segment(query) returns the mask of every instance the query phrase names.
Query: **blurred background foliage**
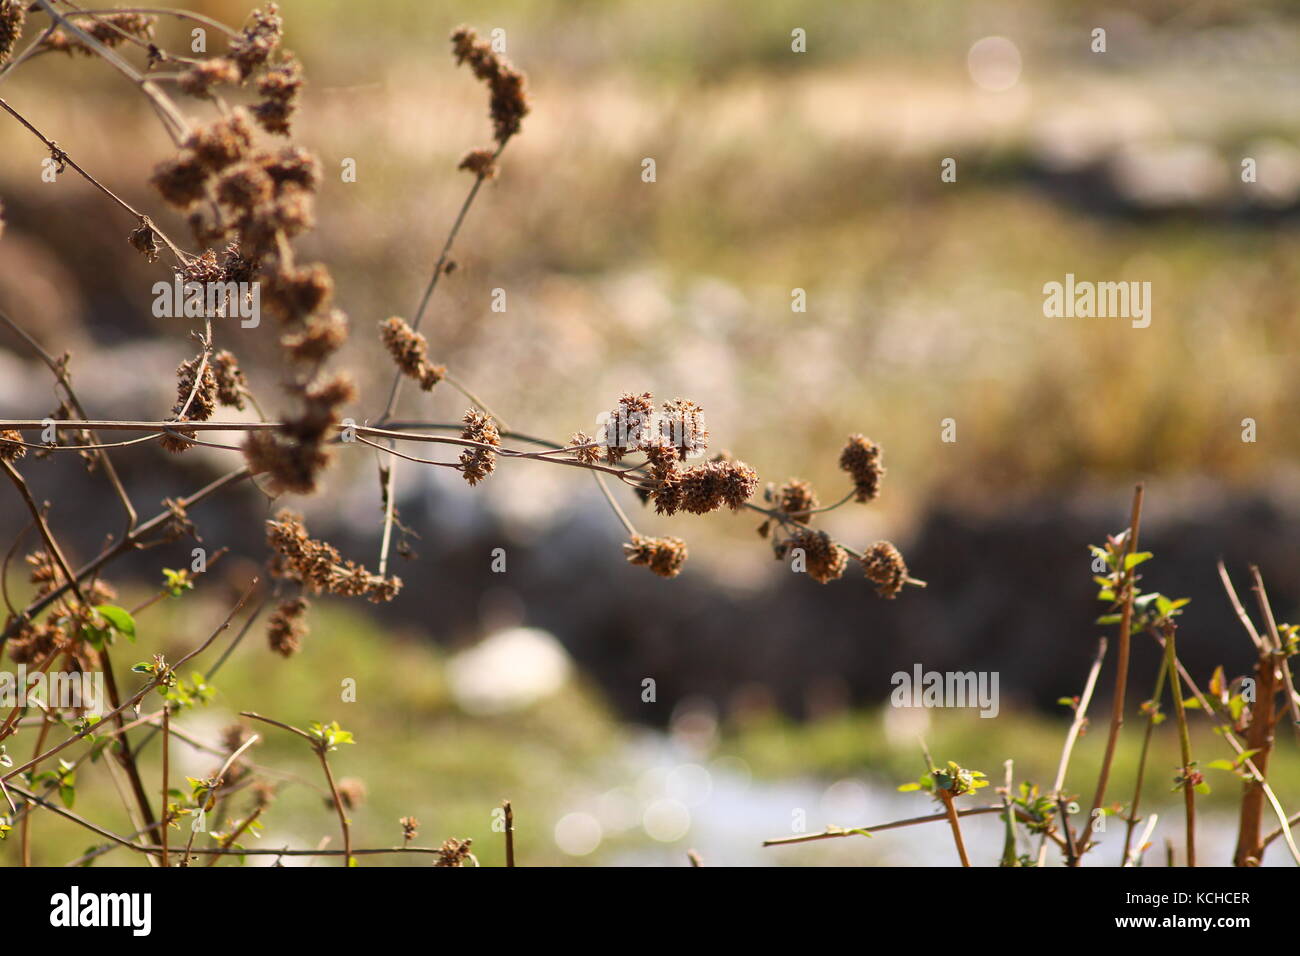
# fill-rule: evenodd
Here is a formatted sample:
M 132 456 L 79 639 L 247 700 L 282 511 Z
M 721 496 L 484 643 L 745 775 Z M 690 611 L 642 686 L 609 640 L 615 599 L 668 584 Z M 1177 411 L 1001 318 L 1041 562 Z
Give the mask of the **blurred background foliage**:
M 560 438 L 587 429 L 623 390 L 689 397 L 704 405 L 714 440 L 774 480 L 809 478 L 832 501 L 845 484 L 835 464 L 845 434 L 861 430 L 885 447 L 886 493 L 870 509 L 842 509 L 824 525 L 852 545 L 882 537 L 908 542 L 938 509 L 993 523 L 1020 520 L 1044 502 L 1105 501 L 1109 510 L 1079 535 L 1053 545 L 1081 556 L 1068 589 L 1088 591 L 1084 537 L 1122 527 L 1130 483 L 1151 482 L 1153 502 L 1178 490 L 1177 522 L 1205 518 L 1194 539 L 1212 555 L 1232 529 L 1205 516 L 1228 503 L 1282 493 L 1289 521 L 1295 511 L 1296 455 L 1300 450 L 1296 211 L 1300 210 L 1299 21 L 1292 3 L 1140 2 L 284 2 L 286 45 L 303 59 L 309 81 L 294 137 L 321 156 L 318 226 L 299 246 L 332 268 L 354 334 L 341 362 L 363 387 L 357 418 L 378 414 L 390 369 L 374 325 L 392 313 L 409 317 L 468 184 L 459 156 L 489 139 L 485 97 L 468 72 L 452 68 L 446 37 L 453 26 L 506 30 L 509 56 L 529 74 L 533 108 L 457 242 L 458 269 L 440 288 L 425 326 L 435 359 L 483 395 L 516 428 Z M 524 851 L 539 862 L 569 859 L 556 846 L 554 822 L 578 806 L 601 823 L 604 841 L 591 859 L 680 862 L 682 841 L 649 842 L 635 826 L 618 829 L 672 786 L 623 764 L 642 731 L 624 722 L 638 685 L 586 678 L 591 646 L 565 691 L 508 718 L 469 718 L 442 690 L 444 656 L 502 625 L 532 623 L 529 602 L 484 588 L 449 598 L 474 618 L 462 628 L 419 599 L 383 619 L 330 607 L 296 661 L 273 660 L 253 637 L 218 681 L 226 717 L 245 706 L 297 723 L 337 717 L 359 740 L 340 765 L 369 782 L 359 842 L 397 842 L 396 816 L 413 812 L 439 835 L 473 835 L 488 862 L 500 851 L 486 809 L 514 796 Z M 130 226 L 82 181 L 66 175 L 55 186 L 40 182 L 41 146 L 12 122 L 0 124 L 0 180 L 9 230 L 0 244 L 0 298 L 48 347 L 73 350 L 75 375 L 96 415 L 157 419 L 172 403 L 174 368 L 193 348 L 175 322 L 150 316 L 148 291 L 163 266 L 148 266 L 124 241 Z M 777 709 L 727 708 L 706 743 L 658 713 L 667 766 L 729 759 L 714 783 L 751 774 L 777 781 L 763 799 L 733 797 L 746 830 L 709 829 L 705 805 L 688 835 L 721 862 L 928 861 L 899 837 L 761 856 L 755 842 L 788 831 L 791 801 L 849 793 L 847 817 L 894 811 L 888 789 L 920 770 L 913 727 L 828 704 L 791 721 Z M 419 521 L 432 561 L 407 570 L 408 592 L 443 573 L 449 537 L 498 534 L 561 561 L 594 551 L 582 568 L 617 593 L 642 585 L 643 570 L 620 568 L 612 520 L 586 483 L 561 469 L 506 467 L 471 494 L 454 476 L 399 469 L 399 503 Z M 4 97 L 129 202 L 161 208 L 144 184 L 152 165 L 172 152 L 144 100 L 99 62 L 45 55 L 5 81 Z M 1064 722 L 1031 712 L 938 714 L 925 728 L 936 756 L 977 766 L 999 782 L 1001 759 L 1049 784 Z M 692 543 L 687 581 L 733 595 L 770 589 L 780 572 L 747 519 L 633 517 L 643 532 L 680 534 Z M 374 461 L 343 456 L 318 502 L 298 502 L 316 531 L 352 536 L 355 557 L 372 555 L 377 521 Z M 1122 319 L 1045 319 L 1042 285 L 1073 272 L 1079 279 L 1151 281 L 1151 328 L 1134 330 Z M 1081 630 L 1046 697 L 1079 688 L 1095 634 L 1086 617 L 1045 591 L 1015 592 L 1043 642 L 1066 616 Z M 47 377 L 17 344 L 0 353 L 1 417 L 45 414 L 51 400 Z M 976 83 L 971 45 L 988 35 L 1013 41 L 1023 63 L 1018 83 L 993 92 Z M 158 477 L 160 451 L 133 452 L 135 476 L 175 495 L 221 464 L 204 449 Z M 1238 549 L 1245 557 L 1292 554 L 1277 572 L 1279 617 L 1295 619 L 1300 581 L 1293 543 L 1252 538 Z M 258 358 L 272 353 L 273 328 L 244 333 L 230 343 L 273 410 L 278 371 Z M 288 841 L 332 833 L 331 817 L 310 788 L 288 788 Z M 981 607 L 979 589 L 941 613 L 894 626 L 907 640 L 933 641 Z M 464 401 L 445 386 L 431 396 L 407 394 L 402 413 L 412 418 L 454 420 Z M 271 733 L 257 761 L 312 773 L 310 756 Z M 332 707 L 339 674 L 384 686 L 364 705 Z M 147 624 L 161 634 L 190 635 L 207 616 L 172 608 Z M 197 0 L 183 6 L 238 25 L 248 12 L 244 0 Z M 838 605 L 848 630 L 873 599 L 864 586 Z M 849 680 L 859 707 L 888 694 L 888 682 Z M 1289 736 L 1276 764 L 1294 792 L 1299 771 Z M 1241 634 L 1215 633 L 1207 653 L 1240 653 Z M 711 709 L 679 695 L 670 702 L 685 724 Z M 591 533 L 555 553 L 556 522 Z M 76 463 L 32 466 L 74 488 Z M 996 554 L 986 562 L 1012 571 L 1035 553 Z M 943 606 L 945 592 L 903 595 L 921 609 Z M 859 806 L 853 787 L 825 790 L 836 779 L 870 781 Z M 1258 160 L 1259 183 L 1239 180 L 1243 157 Z M 807 30 L 807 54 L 790 52 L 790 30 Z M 187 31 L 164 22 L 159 38 L 183 45 Z M 1089 51 L 1091 30 L 1107 29 L 1108 52 Z M 808 312 L 791 312 L 791 289 L 807 290 Z M 955 418 L 959 440 L 938 441 L 943 418 Z M 656 159 L 657 182 L 640 182 L 641 159 Z M 1199 590 L 1189 618 L 1223 596 Z M 690 626 L 656 638 L 661 645 L 693 639 Z M 1242 419 L 1258 422 L 1258 442 L 1241 441 Z M 938 176 L 944 158 L 957 160 L 956 183 Z M 340 165 L 356 160 L 357 183 L 342 183 Z M 492 289 L 506 289 L 505 312 L 491 311 Z M 953 661 L 980 660 L 964 638 Z M 1 519 L 9 538 L 21 527 L 12 509 Z M 551 626 L 571 652 L 582 639 Z M 52 858 L 83 837 L 63 833 Z

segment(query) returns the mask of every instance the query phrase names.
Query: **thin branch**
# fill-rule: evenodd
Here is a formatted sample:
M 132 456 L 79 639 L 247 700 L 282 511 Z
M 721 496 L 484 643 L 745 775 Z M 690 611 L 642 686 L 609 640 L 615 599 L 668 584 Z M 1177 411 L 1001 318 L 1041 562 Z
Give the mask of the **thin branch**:
M 1140 482 L 1135 489 L 1129 526 L 1120 560 L 1119 568 L 1122 573 L 1123 600 L 1117 652 L 1117 665 L 1110 726 L 1105 752 L 1096 790 L 1088 817 L 1089 823 L 1079 847 L 1079 857 L 1083 856 L 1089 848 L 1093 831 L 1092 822 L 1104 802 L 1109 777 L 1123 723 L 1129 665 L 1132 613 L 1134 597 L 1135 567 L 1129 567 L 1128 557 L 1137 552 L 1144 487 Z

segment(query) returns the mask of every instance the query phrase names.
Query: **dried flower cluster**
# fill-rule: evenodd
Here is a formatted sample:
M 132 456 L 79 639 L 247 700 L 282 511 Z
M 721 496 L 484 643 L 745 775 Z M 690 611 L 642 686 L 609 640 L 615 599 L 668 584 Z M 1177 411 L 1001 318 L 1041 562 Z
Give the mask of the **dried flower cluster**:
M 849 473 L 853 481 L 855 500 L 861 504 L 874 500 L 879 494 L 879 486 L 885 472 L 881 460 L 880 447 L 870 440 L 859 434 L 851 435 L 840 457 L 840 468 Z
M 490 113 L 494 127 L 494 138 L 501 146 L 519 130 L 522 119 L 529 111 L 525 76 L 494 51 L 490 42 L 479 40 L 475 31 L 467 26 L 461 26 L 451 33 L 453 51 L 458 65 L 468 62 L 475 76 L 489 86 L 490 94 Z
M 298 99 L 304 82 L 301 63 L 285 50 L 281 62 L 267 70 L 257 82 L 257 91 L 264 98 L 252 108 L 253 114 L 263 129 L 272 134 L 285 135 L 290 134 L 290 120 L 298 107 Z
M 54 653 L 68 645 L 68 639 L 63 629 L 56 624 L 47 622 L 37 625 L 24 621 L 5 645 L 12 661 L 17 664 L 38 665 L 46 660 Z
M 219 404 L 241 410 L 245 407 L 244 397 L 247 389 L 247 383 L 234 354 L 228 350 L 220 350 L 213 355 L 210 364 L 212 368 L 216 386 L 216 399 Z
M 596 464 L 600 459 L 600 443 L 594 438 L 579 430 L 571 437 L 568 447 L 573 450 L 576 460 L 586 464 Z
M 909 577 L 908 570 L 901 554 L 891 542 L 881 541 L 874 544 L 864 552 L 861 561 L 866 577 L 874 583 L 878 594 L 886 599 L 893 599 L 901 592 Z
M 654 403 L 652 393 L 639 394 L 625 393 L 606 419 L 603 443 L 606 448 L 606 460 L 611 464 L 616 464 L 630 451 L 638 450 L 651 435 Z
M 460 454 L 461 470 L 467 482 L 472 486 L 483 480 L 495 470 L 496 454 L 485 448 L 468 448 Z M 464 427 L 461 434 L 462 439 L 499 447 L 501 444 L 499 432 L 494 421 L 490 416 L 472 409 L 463 417 Z
M 806 566 L 806 572 L 814 580 L 822 584 L 841 578 L 847 566 L 848 556 L 844 548 L 832 540 L 825 531 L 800 528 L 782 546 L 781 556 L 793 549 L 802 549 Z
M 208 421 L 216 407 L 217 383 L 210 364 L 204 356 L 181 363 L 177 370 L 177 401 L 172 410 L 176 421 Z M 174 453 L 180 453 L 191 447 L 191 442 L 184 440 L 195 436 L 194 429 L 176 428 L 163 434 L 160 443 L 164 449 Z
M 0 67 L 9 60 L 22 32 L 26 14 L 26 7 L 23 0 L 0 0 Z
M 662 577 L 672 578 L 677 576 L 688 555 L 686 544 L 682 539 L 676 537 L 654 538 L 635 535 L 630 542 L 623 545 L 628 563 L 649 567 L 652 572 Z
M 0 431 L 0 459 L 11 463 L 24 457 L 28 450 L 22 443 L 24 439 L 22 433 L 15 430 Z
M 250 18 L 250 22 L 239 35 L 232 39 L 229 45 L 229 55 L 236 64 L 242 78 L 246 79 L 267 62 L 279 46 L 283 31 L 283 23 L 276 4 L 270 2 L 265 9 L 254 11 Z
M 413 816 L 404 816 L 399 819 L 399 823 L 402 829 L 402 834 L 404 842 L 408 842 L 418 837 L 419 829 L 419 820 Z
M 267 523 L 267 543 L 275 553 L 271 569 L 272 576 L 300 582 L 315 593 L 328 593 L 344 596 L 364 596 L 376 603 L 392 600 L 402 588 L 402 579 L 373 574 L 354 562 L 343 560 L 337 549 L 328 543 L 310 538 L 300 515 L 284 510 Z
M 468 171 L 483 179 L 492 179 L 497 175 L 496 154 L 493 150 L 479 147 L 471 150 L 464 155 L 457 166 L 458 170 Z
M 300 649 L 302 640 L 307 634 L 309 629 L 305 614 L 309 606 L 308 600 L 300 596 L 279 603 L 269 620 L 267 633 L 269 646 L 275 652 L 288 659 Z
M 428 345 L 425 337 L 411 328 L 401 317 L 393 316 L 380 323 L 381 340 L 403 374 L 417 381 L 423 391 L 429 391 L 445 377 L 446 366 L 431 364 L 427 358 Z
M 340 408 L 354 397 L 353 385 L 344 375 L 327 376 L 320 366 L 346 341 L 347 318 L 332 306 L 333 280 L 324 265 L 297 265 L 289 242 L 314 224 L 313 197 L 320 184 L 320 163 L 304 149 L 290 145 L 273 152 L 254 147 L 253 120 L 271 133 L 285 133 L 303 81 L 299 62 L 280 49 L 282 23 L 274 3 L 254 13 L 248 26 L 230 44 L 227 57 L 190 70 L 185 81 L 194 92 L 208 91 L 215 82 L 246 81 L 262 70 L 256 86 L 264 99 L 250 111 L 240 108 L 192 132 L 178 158 L 159 164 L 151 181 L 169 203 L 190 212 L 190 225 L 200 243 L 228 243 L 226 259 L 218 268 L 211 248 L 199 260 L 209 265 L 199 282 L 260 282 L 263 302 L 281 325 L 281 347 L 290 367 L 285 389 L 301 404 L 298 414 L 286 416 L 281 430 L 251 432 L 244 442 L 245 457 L 254 473 L 266 473 L 274 490 L 307 494 L 315 490 L 317 477 L 331 459 L 326 443 L 341 419 Z M 232 398 L 245 392 L 241 380 L 228 375 L 223 393 Z M 211 208 L 194 210 L 201 201 Z
M 200 98 L 210 97 L 214 87 L 223 86 L 231 86 L 239 84 L 243 78 L 237 64 L 231 59 L 223 57 L 216 57 L 194 65 L 182 73 L 178 81 L 179 88 L 186 94 Z
M 826 532 L 810 528 L 812 512 L 819 509 L 817 494 L 808 482 L 792 478 L 777 490 L 770 484 L 765 493 L 766 501 L 775 507 L 766 510 L 768 517 L 757 529 L 760 536 L 767 537 L 776 529 L 772 544 L 777 560 L 784 560 L 797 549 L 801 552 L 805 571 L 816 581 L 824 583 L 842 578 L 851 556 L 860 562 L 867 578 L 873 582 L 880 596 L 893 599 L 907 583 L 924 584 L 911 579 L 902 557 L 896 547 L 888 542 L 877 542 L 860 555 L 834 541 Z M 867 502 L 878 497 L 884 470 L 881 464 L 881 451 L 878 445 L 861 435 L 852 435 L 848 440 L 839 459 L 840 469 L 850 472 L 854 485 L 851 497 L 860 502 Z
M 472 839 L 468 838 L 462 841 L 450 837 L 442 844 L 435 867 L 464 867 L 468 861 L 474 861 L 474 857 L 470 851 L 472 844 Z
M 797 479 L 792 479 L 780 488 L 778 500 L 778 507 L 791 521 L 806 525 L 810 522 L 812 516 L 808 512 L 818 507 L 818 499 L 810 483 Z
M 129 12 L 110 12 L 99 14 L 93 19 L 78 25 L 85 33 L 104 46 L 114 48 L 132 39 L 148 42 L 152 40 L 157 17 Z M 62 27 L 58 27 L 42 41 L 41 47 L 52 51 L 89 56 L 95 55 L 95 50 L 78 36 L 70 34 Z
M 138 227 L 129 234 L 128 241 L 135 249 L 145 256 L 146 260 L 151 264 L 157 261 L 161 252 L 158 235 L 146 216 L 141 221 Z
M 704 421 L 702 408 L 693 401 L 679 398 L 663 403 L 659 420 L 660 436 L 664 444 L 676 450 L 679 460 L 683 461 L 690 457 L 701 455 L 707 448 L 709 433 Z
M 662 478 L 651 495 L 660 513 L 670 515 L 679 510 L 698 515 L 710 513 L 725 505 L 734 511 L 741 509 L 752 497 L 758 485 L 758 477 L 754 469 L 743 462 L 718 458 Z

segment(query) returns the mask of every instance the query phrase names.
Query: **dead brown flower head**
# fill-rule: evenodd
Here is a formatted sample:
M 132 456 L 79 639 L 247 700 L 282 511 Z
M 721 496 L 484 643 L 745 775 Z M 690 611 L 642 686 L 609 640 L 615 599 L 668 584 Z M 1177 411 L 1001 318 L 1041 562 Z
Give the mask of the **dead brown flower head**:
M 792 479 L 780 488 L 778 508 L 789 516 L 791 521 L 807 525 L 811 519 L 811 515 L 804 513 L 818 507 L 818 499 L 812 487 L 808 482 L 797 479 Z
M 677 576 L 688 555 L 686 544 L 682 539 L 674 537 L 654 538 L 637 535 L 628 543 L 623 546 L 629 563 L 649 567 L 652 572 L 662 577 L 672 578 Z
M 330 593 L 342 596 L 365 596 L 373 602 L 387 601 L 396 596 L 402 586 L 401 578 L 376 576 L 356 563 L 342 558 L 336 548 L 327 542 L 311 539 L 300 515 L 286 510 L 267 522 L 267 541 L 275 556 L 271 571 L 273 576 L 299 581 L 316 593 Z
M 490 112 L 494 127 L 494 137 L 499 144 L 503 144 L 519 130 L 522 119 L 529 111 L 525 76 L 514 68 L 510 62 L 495 52 L 490 41 L 479 40 L 475 31 L 467 26 L 461 26 L 451 33 L 451 40 L 457 65 L 468 62 L 476 78 L 488 85 L 490 92 Z
M 242 410 L 245 406 L 244 396 L 247 384 L 234 353 L 222 349 L 213 355 L 210 364 L 212 368 L 216 389 L 216 399 L 222 405 Z
M 312 316 L 302 331 L 281 336 L 281 346 L 293 360 L 303 362 L 317 362 L 338 350 L 347 339 L 348 324 L 346 315 L 339 310 L 335 309 L 325 314 Z
M 218 172 L 244 158 L 253 145 L 253 131 L 246 111 L 237 107 L 229 116 L 220 118 L 208 124 L 197 128 L 184 143 L 203 167 L 212 172 Z
M 475 148 L 464 155 L 457 166 L 458 170 L 468 171 L 483 179 L 490 179 L 495 178 L 497 172 L 495 151 L 487 148 Z
M 686 399 L 678 398 L 663 404 L 660 422 L 660 433 L 665 442 L 676 449 L 680 460 L 701 455 L 706 451 L 709 434 L 704 420 L 702 408 L 694 402 Z
M 480 448 L 468 448 L 460 454 L 461 470 L 467 482 L 472 486 L 483 480 L 494 471 L 496 456 L 492 451 Z M 489 416 L 472 409 L 463 417 L 464 426 L 461 438 L 489 445 L 500 446 L 500 436 L 494 420 Z
M 849 473 L 853 479 L 856 501 L 862 503 L 874 500 L 879 494 L 880 483 L 885 473 L 881 460 L 881 451 L 878 445 L 858 433 L 850 437 L 842 452 L 839 464 L 841 469 Z
M 157 165 L 150 179 L 151 184 L 156 188 L 167 203 L 182 210 L 187 210 L 204 197 L 208 173 L 200 161 L 191 153 L 182 153 L 180 158 L 173 160 L 165 160 Z
M 611 464 L 617 463 L 630 451 L 639 448 L 643 442 L 650 438 L 654 407 L 653 394 L 646 392 L 641 394 L 625 393 L 605 421 L 604 440 L 607 461 Z
M 22 433 L 16 430 L 5 430 L 0 432 L 0 459 L 12 463 L 24 457 L 28 451 L 22 443 L 24 439 Z
M 574 450 L 575 460 L 588 464 L 595 464 L 599 461 L 600 455 L 599 444 L 596 439 L 579 430 L 570 438 L 569 447 Z
M 681 495 L 681 509 L 692 514 L 706 514 L 726 505 L 734 511 L 740 509 L 753 496 L 758 484 L 758 476 L 752 468 L 743 462 L 714 460 L 694 467 L 683 472 L 680 477 Z
M 212 88 L 218 86 L 237 85 L 242 79 L 238 66 L 233 60 L 223 57 L 216 57 L 197 64 L 182 73 L 178 81 L 179 88 L 188 95 L 203 98 L 210 96 Z
M 83 20 L 77 24 L 84 32 L 104 46 L 114 49 L 133 38 L 147 42 L 151 40 L 157 17 L 127 12 L 98 14 L 93 20 Z M 70 34 L 62 26 L 44 39 L 41 46 L 52 51 L 89 56 L 96 55 L 96 51 L 78 36 Z
M 332 276 L 324 265 L 315 264 L 308 266 L 277 270 L 263 281 L 262 292 L 263 303 L 283 322 L 289 324 L 302 321 L 309 315 L 327 306 L 332 299 L 334 288 Z
M 0 66 L 4 65 L 10 58 L 15 47 L 22 33 L 26 12 L 26 3 L 22 0 L 0 0 Z
M 819 583 L 825 583 L 842 577 L 847 566 L 848 556 L 844 549 L 830 538 L 825 532 L 806 529 L 799 529 L 788 543 L 788 548 L 801 548 L 804 552 L 807 574 Z
M 257 82 L 257 90 L 264 99 L 252 108 L 252 113 L 263 129 L 272 134 L 288 135 L 290 131 L 290 120 L 298 107 L 298 99 L 304 82 L 301 64 L 292 54 L 285 52 L 283 61 L 267 70 Z
M 141 220 L 137 228 L 129 234 L 128 241 L 135 249 L 143 254 L 149 263 L 157 262 L 161 251 L 157 233 L 153 228 L 151 222 L 146 218 Z
M 279 47 L 283 31 L 283 23 L 276 4 L 270 3 L 264 10 L 258 9 L 251 14 L 251 21 L 240 34 L 229 42 L 229 54 L 238 66 L 242 78 L 248 78 L 260 66 L 267 62 L 272 53 Z
M 259 207 L 271 201 L 275 190 L 275 183 L 264 168 L 252 162 L 241 162 L 222 173 L 216 184 L 216 194 L 219 201 L 237 213 L 253 216 Z
M 380 333 L 382 342 L 403 374 L 418 381 L 423 391 L 429 391 L 445 377 L 446 367 L 429 363 L 427 359 L 427 342 L 423 335 L 415 331 L 401 317 L 393 316 L 380 323 Z
M 875 584 L 877 593 L 884 598 L 893 599 L 901 592 L 909 576 L 908 570 L 901 554 L 893 544 L 887 541 L 879 541 L 864 551 L 861 563 L 866 577 Z
M 254 431 L 248 433 L 241 448 L 251 473 L 268 475 L 273 493 L 288 492 L 307 495 L 315 492 L 317 476 L 328 465 L 330 458 L 328 451 L 318 444 L 300 442 L 272 431 Z
M 278 186 L 289 184 L 314 192 L 319 186 L 321 179 L 321 171 L 320 164 L 316 157 L 303 148 L 293 145 L 284 147 L 277 152 L 259 154 L 257 160 Z
M 472 844 L 472 839 L 468 838 L 462 841 L 450 838 L 441 845 L 435 867 L 464 867 L 467 861 L 474 861 L 474 857 L 470 851 Z
M 286 658 L 290 657 L 300 649 L 302 640 L 307 635 L 309 630 L 305 615 L 310 603 L 305 598 L 297 597 L 280 603 L 269 619 L 267 633 L 269 646 L 275 652 Z
M 217 383 L 211 364 L 200 357 L 182 363 L 177 369 L 177 402 L 172 411 L 182 421 L 208 421 L 215 410 L 217 398 Z

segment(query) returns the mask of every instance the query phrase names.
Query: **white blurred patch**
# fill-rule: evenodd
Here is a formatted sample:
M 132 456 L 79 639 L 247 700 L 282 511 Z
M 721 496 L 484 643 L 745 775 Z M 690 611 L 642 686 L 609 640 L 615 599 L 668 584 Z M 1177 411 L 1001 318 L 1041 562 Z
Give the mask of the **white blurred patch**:
M 1207 144 L 1195 142 L 1133 143 L 1121 150 L 1112 161 L 1111 172 L 1117 190 L 1131 201 L 1149 207 L 1191 205 L 1211 200 L 1223 194 L 1228 184 L 1228 173 L 1225 162 Z
M 820 810 L 826 820 L 837 825 L 844 825 L 846 820 L 852 825 L 859 825 L 851 822 L 864 818 L 867 810 L 869 798 L 868 788 L 862 781 L 854 779 L 845 779 L 836 782 L 827 787 L 820 800 Z
M 520 710 L 556 692 L 567 682 L 572 669 L 568 654 L 550 633 L 541 629 L 520 627 L 494 633 L 475 646 L 453 656 L 447 664 L 447 676 L 453 698 L 466 713 L 477 716 L 497 714 Z
M 1284 206 L 1295 202 L 1300 196 L 1300 151 L 1284 140 L 1270 139 L 1252 143 L 1244 153 L 1257 160 L 1257 181 L 1250 185 L 1251 195 L 1263 206 Z
M 1011 89 L 1019 81 L 1022 65 L 1020 52 L 1012 40 L 999 36 L 989 36 L 976 41 L 969 50 L 967 60 L 968 69 L 972 80 L 980 89 L 992 92 L 1000 92 Z
M 677 841 L 686 835 L 691 825 L 691 815 L 686 806 L 677 800 L 661 799 L 649 805 L 643 814 L 643 827 L 648 836 L 657 841 L 667 843 Z
M 595 851 L 599 846 L 603 838 L 603 830 L 598 820 L 589 814 L 581 812 L 574 812 L 566 815 L 557 822 L 554 829 L 555 843 L 560 850 L 570 856 L 585 856 Z
M 697 806 L 708 800 L 713 788 L 712 776 L 708 770 L 698 764 L 686 763 L 675 767 L 668 775 L 665 784 L 666 794 L 687 806 Z

